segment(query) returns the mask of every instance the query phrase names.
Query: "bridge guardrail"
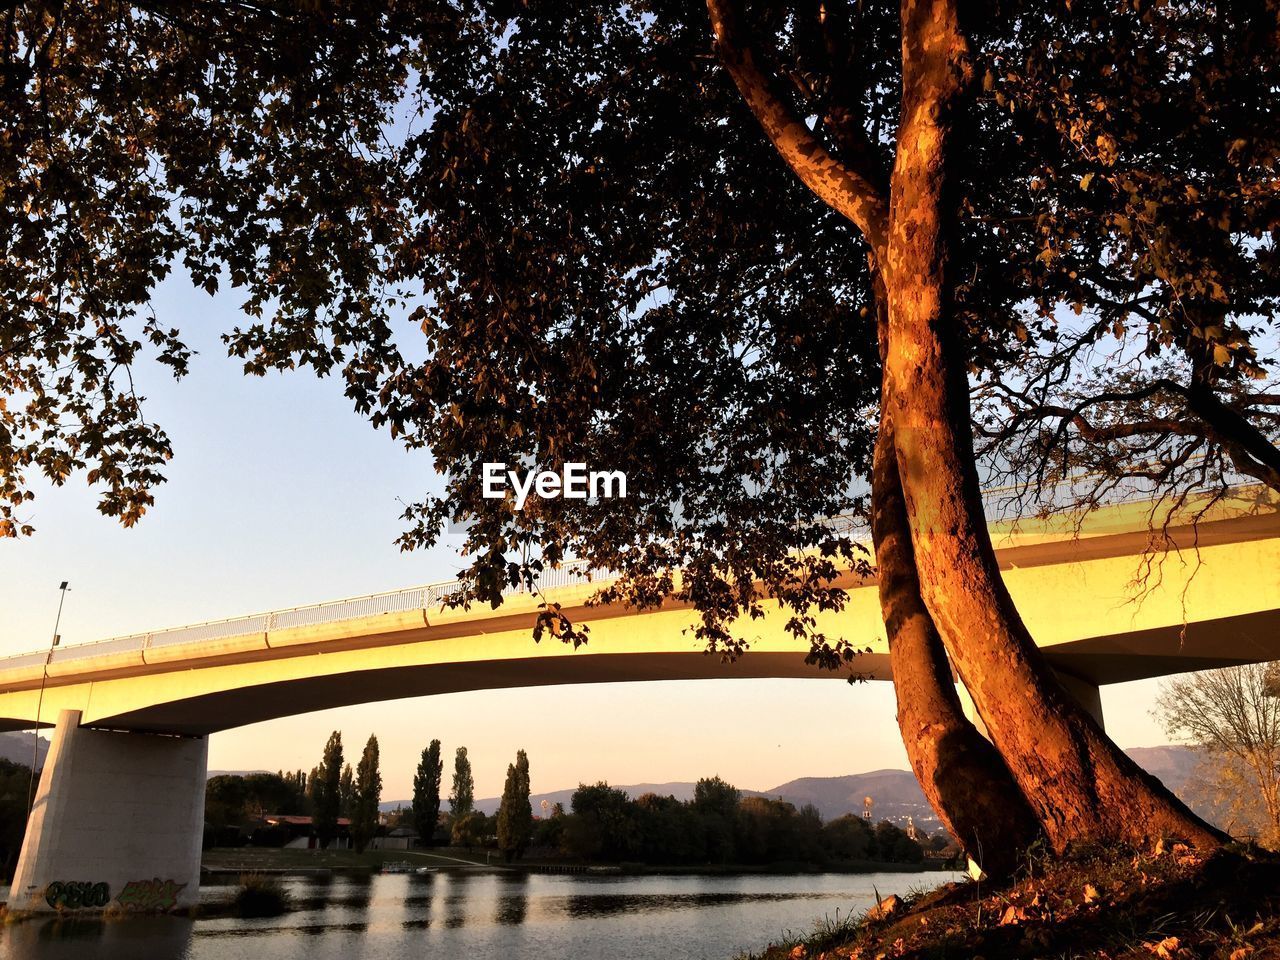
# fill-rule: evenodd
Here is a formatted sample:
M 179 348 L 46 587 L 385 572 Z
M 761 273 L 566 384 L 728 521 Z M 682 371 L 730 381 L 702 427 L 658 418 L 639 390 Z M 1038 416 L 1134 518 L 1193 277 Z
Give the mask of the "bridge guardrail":
M 51 654 L 47 651 L 18 654 L 0 658 L 0 670 L 36 665 L 46 662 L 60 662 L 115 653 L 223 639 L 290 628 L 313 626 L 384 614 L 436 609 L 460 586 L 457 579 L 363 596 L 323 602 L 274 611 L 201 623 L 54 648 Z M 550 589 L 587 583 L 603 583 L 610 577 L 609 572 L 591 568 L 585 560 L 571 560 L 543 572 L 539 579 L 538 589 Z M 1001 513 L 1000 504 L 1007 505 L 1019 488 L 1006 487 L 984 490 L 984 504 L 990 516 Z M 859 514 L 845 514 L 826 521 L 848 533 L 865 532 L 865 522 Z M 1116 488 L 1115 502 L 1150 499 L 1151 493 L 1133 488 Z M 524 593 L 523 588 L 509 587 L 503 591 L 504 597 Z M 1073 477 L 1057 486 L 1080 483 L 1088 477 Z

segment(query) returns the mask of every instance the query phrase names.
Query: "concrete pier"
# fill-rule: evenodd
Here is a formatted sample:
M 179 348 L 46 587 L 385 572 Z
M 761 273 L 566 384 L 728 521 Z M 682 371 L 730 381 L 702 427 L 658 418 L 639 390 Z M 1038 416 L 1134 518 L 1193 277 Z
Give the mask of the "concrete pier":
M 62 710 L 35 797 L 8 904 L 11 910 L 45 912 L 59 910 L 116 908 L 145 911 L 188 907 L 198 901 L 207 757 L 207 738 L 98 730 L 80 727 L 80 711 Z

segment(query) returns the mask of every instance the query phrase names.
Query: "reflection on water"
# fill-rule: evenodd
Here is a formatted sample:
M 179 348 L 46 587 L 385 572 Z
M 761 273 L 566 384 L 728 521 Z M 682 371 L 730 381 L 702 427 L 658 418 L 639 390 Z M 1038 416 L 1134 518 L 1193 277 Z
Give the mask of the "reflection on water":
M 505 960 L 515 951 L 530 958 L 555 957 L 567 960 L 725 960 L 742 948 L 757 948 L 789 931 L 806 931 L 817 919 L 866 910 L 877 894 L 951 880 L 950 873 L 721 877 L 701 876 L 599 877 L 442 872 L 433 874 L 291 879 L 286 882 L 297 909 L 281 917 L 256 919 L 155 917 L 123 920 L 38 920 L 0 927 L 0 957 L 15 960 L 138 960 L 348 960 L 393 960 L 423 954 L 479 960 Z M 230 896 L 229 886 L 203 888 L 202 897 L 211 903 Z
M 497 910 L 495 914 L 495 919 L 498 924 L 517 925 L 524 923 L 526 918 L 528 905 L 528 875 L 521 875 L 512 882 L 506 885 L 497 899 Z
M 127 922 L 80 919 L 53 919 L 12 924 L 0 929 L 0 956 L 13 959 L 38 958 L 52 960 L 84 960 L 87 956 L 99 960 L 137 960 L 142 957 L 173 958 L 189 958 L 194 923 L 188 919 L 172 917 L 150 917 Z

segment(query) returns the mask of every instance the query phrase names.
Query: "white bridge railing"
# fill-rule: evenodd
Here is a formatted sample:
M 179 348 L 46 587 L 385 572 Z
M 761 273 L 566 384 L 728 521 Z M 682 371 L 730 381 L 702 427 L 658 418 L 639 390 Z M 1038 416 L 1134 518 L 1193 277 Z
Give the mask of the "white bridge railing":
M 290 628 L 312 626 L 387 614 L 439 608 L 450 595 L 458 591 L 462 582 L 456 579 L 409 588 L 338 600 L 118 637 L 0 658 L 0 671 L 111 654 L 231 638 Z M 537 588 L 543 590 L 585 583 L 604 583 L 613 577 L 606 571 L 592 570 L 585 560 L 570 560 L 541 573 Z M 1013 487 L 985 489 L 984 502 L 988 516 L 997 520 L 1007 510 Z M 826 521 L 841 533 L 869 539 L 862 515 L 846 514 Z M 1153 495 L 1143 488 L 1113 490 L 1108 502 L 1151 500 Z M 502 592 L 508 596 L 526 591 L 511 586 Z M 1071 478 L 1070 483 L 1079 483 L 1082 478 Z M 1239 486 L 1230 492 L 1244 493 Z
M 243 616 L 59 647 L 49 650 L 0 658 L 0 670 L 134 651 L 230 638 L 298 627 L 314 626 L 387 614 L 436 609 L 461 586 L 459 580 L 450 580 L 415 587 Z M 586 582 L 599 582 L 601 578 L 593 575 L 586 561 L 574 560 L 544 572 L 539 579 L 538 589 L 548 589 Z M 516 588 L 507 588 L 504 596 L 522 592 Z

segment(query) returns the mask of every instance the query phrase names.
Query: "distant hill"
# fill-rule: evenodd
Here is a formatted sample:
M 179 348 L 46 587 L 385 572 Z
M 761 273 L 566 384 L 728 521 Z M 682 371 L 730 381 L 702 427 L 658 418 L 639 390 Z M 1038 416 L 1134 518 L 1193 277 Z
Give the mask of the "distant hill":
M 910 816 L 922 830 L 933 832 L 943 828 L 927 801 L 913 774 L 907 770 L 884 769 L 870 772 L 833 777 L 799 778 L 765 791 L 742 790 L 743 794 L 782 799 L 799 807 L 809 802 L 817 807 L 826 821 L 848 813 L 861 814 L 865 796 L 873 799 L 872 815 L 875 820 L 887 819 L 903 825 Z M 1131 749 L 1125 752 L 1181 796 L 1192 777 L 1199 761 L 1195 751 L 1185 746 L 1168 745 Z M 695 785 L 691 782 L 655 783 L 614 785 L 634 798 L 648 792 L 672 796 L 685 801 L 692 799 Z M 540 815 L 541 801 L 545 799 L 549 805 L 560 802 L 569 810 L 574 787 L 531 796 L 535 816 Z M 490 815 L 497 810 L 501 798 L 491 797 L 476 801 L 476 808 Z M 409 799 L 381 803 L 382 810 L 411 806 Z
M 1181 797 L 1201 762 L 1201 756 L 1191 747 L 1176 745 L 1165 745 L 1152 747 L 1132 748 L 1124 751 L 1149 772 L 1156 776 L 1168 787 Z
M 26 731 L 0 733 L 0 756 L 12 762 L 19 763 L 29 767 L 32 761 L 33 741 L 36 734 Z M 49 740 L 43 736 L 39 736 L 37 768 L 42 767 L 49 748 Z
M 876 821 L 884 819 L 903 824 L 910 816 L 920 828 L 930 831 L 941 829 L 941 823 L 927 801 L 914 775 L 909 770 L 883 769 L 870 772 L 837 777 L 803 778 L 791 781 L 764 792 L 766 796 L 782 799 L 798 806 L 810 803 L 817 807 L 825 821 L 850 813 L 861 814 L 864 808 L 864 798 L 869 797 L 873 800 L 872 817 Z

